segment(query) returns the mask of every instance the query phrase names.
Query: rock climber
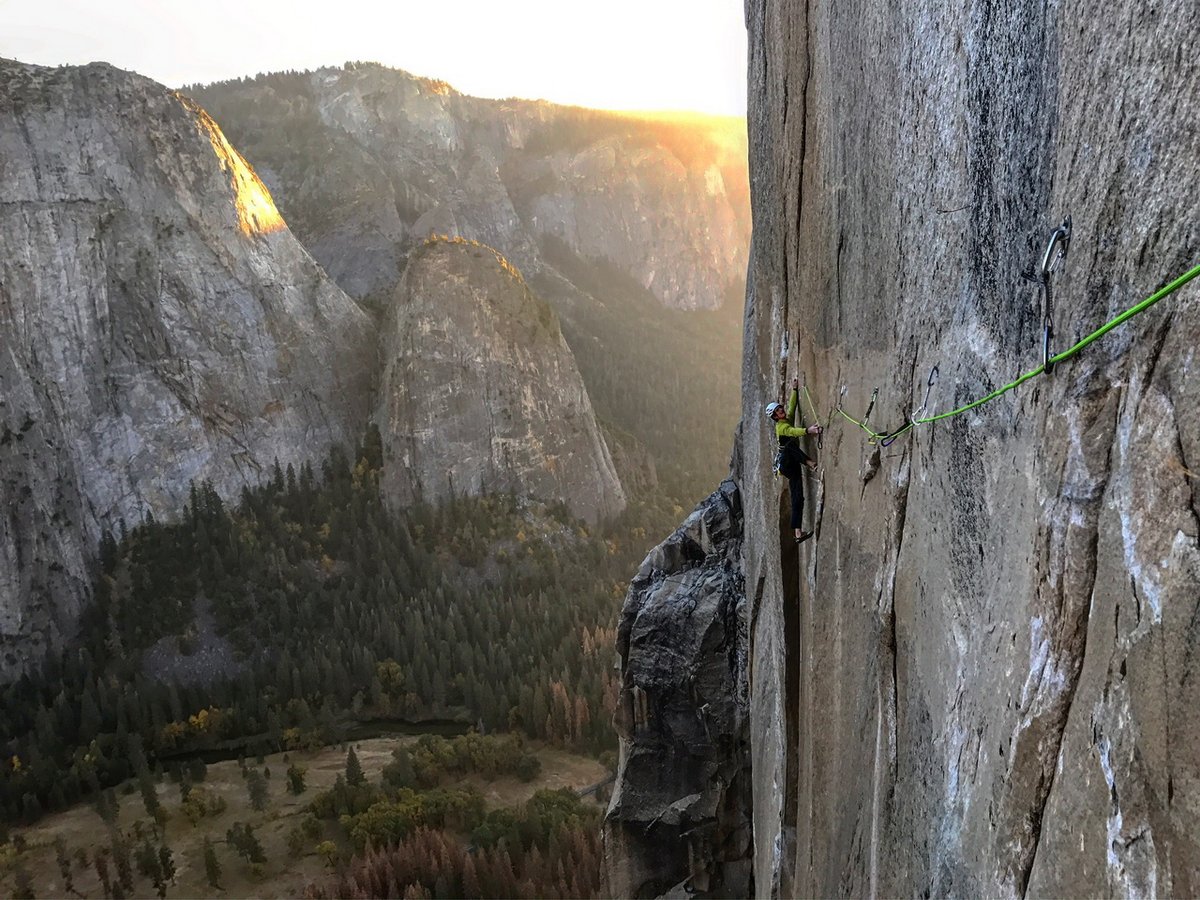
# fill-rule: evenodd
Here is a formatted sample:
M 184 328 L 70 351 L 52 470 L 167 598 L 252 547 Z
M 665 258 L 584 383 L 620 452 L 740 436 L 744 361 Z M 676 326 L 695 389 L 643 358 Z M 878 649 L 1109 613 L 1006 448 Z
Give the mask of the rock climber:
M 803 502 L 803 469 L 816 470 L 817 464 L 801 448 L 799 439 L 807 435 L 820 435 L 823 430 L 820 425 L 814 424 L 807 427 L 792 425 L 798 406 L 799 378 L 794 378 L 786 409 L 781 403 L 775 402 L 768 403 L 765 408 L 765 415 L 774 422 L 779 448 L 776 460 L 776 471 L 788 478 L 791 498 L 791 523 L 797 545 L 812 536 L 812 532 L 806 532 L 801 529 Z

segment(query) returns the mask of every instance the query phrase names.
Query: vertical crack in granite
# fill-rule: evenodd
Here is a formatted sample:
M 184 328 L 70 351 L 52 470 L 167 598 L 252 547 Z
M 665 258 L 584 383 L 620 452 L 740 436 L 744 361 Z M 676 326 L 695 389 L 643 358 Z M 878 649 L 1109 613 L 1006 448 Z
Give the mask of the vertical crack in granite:
M 1111 465 L 1112 442 L 1110 438 L 1104 441 L 1108 448 L 1099 472 L 1089 473 L 1094 482 L 1088 503 L 1089 509 L 1083 513 L 1089 532 L 1085 539 L 1089 547 L 1083 555 L 1086 587 L 1077 592 L 1078 601 L 1074 610 L 1065 608 L 1067 593 L 1060 590 L 1058 608 L 1060 641 L 1051 643 L 1049 658 L 1070 660 L 1060 695 L 1047 716 L 1050 747 L 1032 800 L 1031 839 L 1021 853 L 1017 888 L 1022 897 L 1027 895 L 1030 876 L 1036 862 L 1049 800 L 1061 762 L 1067 726 L 1077 692 L 1087 649 L 1087 638 L 1091 601 L 1094 591 L 1097 568 L 1095 564 L 1098 533 L 1099 505 L 1107 487 Z M 1111 435 L 1115 430 L 1115 422 L 1103 432 Z M 1106 411 L 1102 407 L 1097 418 L 1101 419 Z M 1072 509 L 1072 522 L 1077 512 Z
M 801 723 L 803 706 L 801 690 L 803 682 L 802 667 L 804 658 L 801 556 L 790 522 L 790 488 L 776 480 L 772 486 L 779 497 L 778 535 L 780 559 L 779 581 L 782 599 L 783 626 L 784 690 L 783 702 L 785 727 L 784 738 L 788 746 L 801 746 Z M 799 791 L 800 761 L 795 754 L 786 760 L 782 807 L 782 853 L 794 854 L 797 843 L 797 829 L 800 795 Z M 786 894 L 791 891 L 785 880 L 780 890 Z

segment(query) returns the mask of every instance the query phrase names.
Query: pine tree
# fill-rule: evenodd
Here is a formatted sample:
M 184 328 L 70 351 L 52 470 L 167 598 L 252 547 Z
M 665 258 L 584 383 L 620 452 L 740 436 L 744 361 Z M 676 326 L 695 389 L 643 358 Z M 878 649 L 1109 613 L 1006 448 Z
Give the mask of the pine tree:
M 268 784 L 262 773 L 256 770 L 248 770 L 245 780 L 247 787 L 251 806 L 256 812 L 265 810 L 269 797 L 269 789 Z
M 159 865 L 163 884 L 159 887 L 160 897 L 165 898 L 166 894 L 166 884 L 173 884 L 175 879 L 177 870 L 174 862 L 173 853 L 167 845 L 163 842 L 158 848 Z
M 179 788 L 180 803 L 185 802 L 192 785 L 191 779 L 186 771 L 179 772 L 178 790 Z
M 143 770 L 138 780 L 140 790 L 145 810 L 150 817 L 158 824 L 164 824 L 167 818 L 166 812 L 159 801 L 157 795 L 156 787 L 148 770 Z
M 290 764 L 286 776 L 290 792 L 295 795 L 301 795 L 306 789 L 306 784 L 305 779 L 306 769 L 295 764 Z
M 162 873 L 158 855 L 156 849 L 147 838 L 138 848 L 135 854 L 135 860 L 138 872 L 143 876 L 149 878 L 157 887 L 162 881 Z
M 105 897 L 109 897 L 113 894 L 109 863 L 109 854 L 107 848 L 102 848 L 95 853 L 93 860 L 93 864 L 102 887 Z
M 286 838 L 286 842 L 290 855 L 294 858 L 298 859 L 303 856 L 306 850 L 310 845 L 308 838 L 300 827 L 296 827 L 289 831 Z
M 119 834 L 114 834 L 111 846 L 112 857 L 117 873 L 117 886 L 121 887 L 121 892 L 126 896 L 132 893 L 134 886 L 134 880 L 133 869 L 130 858 L 130 851 L 128 845 Z
M 347 785 L 354 787 L 360 786 L 366 783 L 366 778 L 354 748 L 351 746 L 347 754 L 345 772 Z
M 114 789 L 109 788 L 97 797 L 97 811 L 104 822 L 110 826 L 115 825 L 119 817 L 120 811 L 120 803 L 117 795 Z
M 220 889 L 221 868 L 216 853 L 215 849 L 209 838 L 205 835 L 203 846 L 203 854 L 204 864 L 207 882 L 209 886 L 215 889 Z
M 68 894 L 75 893 L 71 862 L 64 839 L 61 835 L 56 835 L 54 842 L 56 860 L 63 883 L 63 891 Z
M 266 859 L 264 851 L 260 842 L 254 833 L 252 827 L 247 824 L 238 822 L 233 825 L 226 833 L 227 839 L 234 849 L 250 863 L 265 863 Z

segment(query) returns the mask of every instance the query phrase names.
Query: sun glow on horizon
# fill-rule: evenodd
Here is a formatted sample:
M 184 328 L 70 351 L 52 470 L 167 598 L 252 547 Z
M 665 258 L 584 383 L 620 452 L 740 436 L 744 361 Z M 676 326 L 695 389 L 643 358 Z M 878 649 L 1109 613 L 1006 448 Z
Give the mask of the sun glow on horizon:
M 505 4 L 474 0 L 460 0 L 450 5 L 402 0 L 385 5 L 365 0 L 287 2 L 283 0 L 176 0 L 168 5 L 151 0 L 48 0 L 39 4 L 0 5 L 0 55 L 45 65 L 78 64 L 99 60 L 139 72 L 172 87 L 228 79 L 265 72 L 338 66 L 349 60 L 377 62 L 451 84 L 462 93 L 489 98 L 517 97 L 622 112 L 676 110 L 742 116 L 745 109 L 746 40 L 742 0 L 611 0 L 603 4 L 573 4 L 555 0 L 518 0 Z

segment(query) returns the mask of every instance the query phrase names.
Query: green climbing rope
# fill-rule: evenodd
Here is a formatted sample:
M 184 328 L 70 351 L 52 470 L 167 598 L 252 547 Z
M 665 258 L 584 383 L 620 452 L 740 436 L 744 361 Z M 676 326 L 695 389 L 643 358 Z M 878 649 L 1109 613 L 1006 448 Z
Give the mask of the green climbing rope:
M 1015 389 L 1031 379 L 1044 373 L 1048 365 L 1043 363 L 1009 383 L 976 400 L 955 409 L 936 415 L 911 419 L 897 431 L 889 433 L 877 433 L 862 421 L 857 420 L 838 407 L 836 411 L 844 418 L 867 433 L 872 441 L 885 441 L 889 443 L 921 424 L 928 424 L 953 417 L 979 407 Z M 1114 318 L 1066 350 L 1050 358 L 1048 363 L 1052 366 L 1072 357 L 1094 342 L 1171 294 L 1200 274 L 1200 265 L 1197 265 L 1134 306 Z
M 806 384 L 802 385 L 802 391 L 807 401 L 813 416 L 813 422 L 819 422 L 820 418 L 815 406 L 809 393 Z
M 839 414 L 845 419 L 864 431 L 873 439 L 881 437 L 886 437 L 887 435 L 880 435 L 867 426 L 865 422 L 859 421 L 848 414 L 839 406 L 834 411 Z

